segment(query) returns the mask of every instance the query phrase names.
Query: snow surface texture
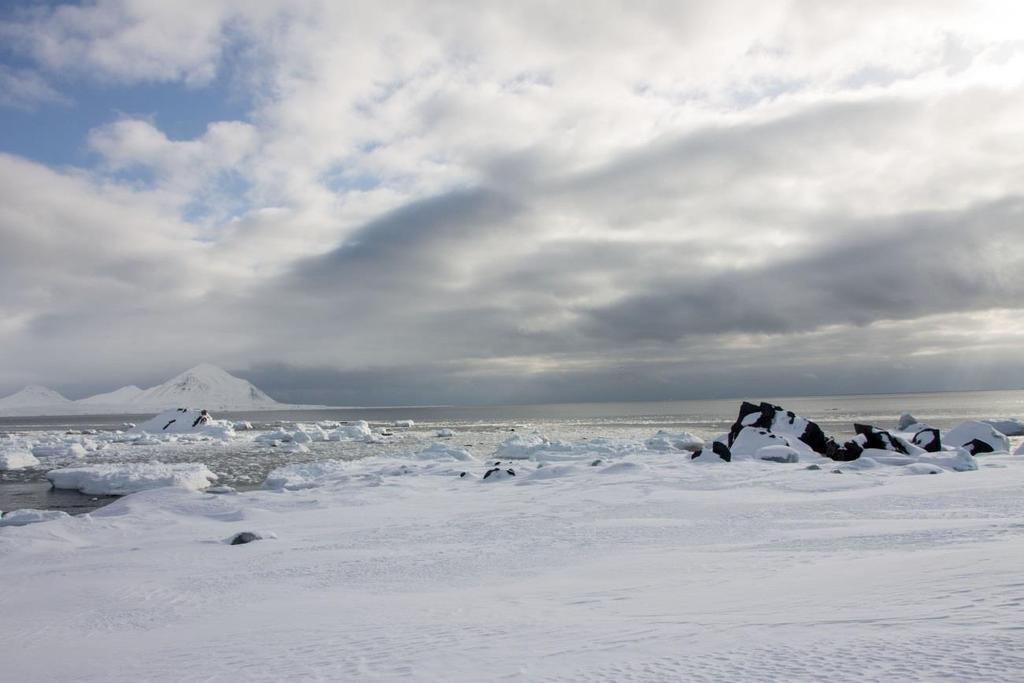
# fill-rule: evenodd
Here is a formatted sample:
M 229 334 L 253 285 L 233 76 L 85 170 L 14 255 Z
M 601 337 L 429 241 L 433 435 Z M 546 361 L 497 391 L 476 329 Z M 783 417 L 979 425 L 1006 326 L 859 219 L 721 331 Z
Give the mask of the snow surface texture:
M 897 457 L 891 451 L 873 450 L 855 461 L 809 471 L 805 462 L 786 464 L 751 459 L 699 464 L 684 453 L 538 439 L 512 445 L 532 450 L 529 458 L 500 463 L 504 475 L 481 478 L 496 462 L 482 453 L 469 462 L 439 447 L 353 462 L 324 463 L 301 479 L 307 488 L 215 495 L 168 487 L 134 494 L 86 516 L 0 529 L 4 590 L 0 592 L 0 626 L 4 633 L 4 678 L 13 681 L 89 680 L 496 680 L 944 680 L 1018 681 L 1024 666 L 1020 637 L 1024 550 L 1024 460 L 1010 455 L 979 455 L 976 471 L 960 473 L 918 461 L 888 465 L 873 459 Z M 243 531 L 271 540 L 229 545 Z
M 211 410 L 264 410 L 290 407 L 278 403 L 248 381 L 233 376 L 217 366 L 205 363 L 188 370 L 162 384 L 143 390 L 133 385 L 74 401 L 46 387 L 30 386 L 8 397 L 0 398 L 0 415 L 55 415 L 123 413 L 127 414 L 153 412 L 180 406 L 194 406 Z
M 217 476 L 204 465 L 196 463 L 178 463 L 168 464 L 154 462 L 150 463 L 105 464 L 57 469 L 47 473 L 47 478 L 55 488 L 76 490 L 89 495 L 122 495 L 167 486 L 196 490 L 204 489 L 216 481 Z

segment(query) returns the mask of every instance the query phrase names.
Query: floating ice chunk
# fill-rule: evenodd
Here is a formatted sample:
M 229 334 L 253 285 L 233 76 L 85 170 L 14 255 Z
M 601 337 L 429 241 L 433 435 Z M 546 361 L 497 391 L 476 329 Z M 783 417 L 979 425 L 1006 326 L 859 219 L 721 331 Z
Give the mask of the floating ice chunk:
M 85 458 L 88 452 L 82 444 L 78 442 L 66 442 L 54 444 L 36 444 L 32 449 L 32 455 L 39 457 L 70 458 Z
M 437 431 L 436 436 L 441 438 L 452 437 L 456 434 L 454 431 L 448 428 L 442 428 Z
M 427 448 L 413 455 L 413 457 L 419 460 L 443 460 L 466 461 L 476 461 L 476 459 L 467 449 L 452 446 L 442 443 L 435 443 Z
M 12 450 L 10 451 L 0 452 L 0 471 L 9 470 L 15 470 L 34 467 L 40 465 L 40 461 L 32 454 L 26 451 L 20 450 Z
M 494 453 L 494 457 L 500 459 L 529 459 L 537 453 L 551 446 L 553 442 L 538 434 L 528 435 L 521 435 L 517 434 L 501 443 Z
M 910 431 L 909 426 L 919 423 L 919 422 L 910 412 L 905 412 L 898 417 L 897 428 L 900 431 Z
M 246 431 L 253 430 L 253 426 L 250 422 L 246 421 L 237 421 L 232 424 L 232 428 L 236 431 Z
M 66 512 L 53 510 L 21 509 L 7 512 L 0 519 L 0 527 L 9 526 L 19 526 L 71 517 Z
M 973 455 L 990 452 L 1009 452 L 1009 441 L 1005 434 L 998 431 L 990 424 L 979 421 L 969 421 L 961 423 L 942 436 L 943 444 L 964 448 Z
M 990 425 L 998 431 L 1007 436 L 1019 436 L 1024 435 L 1024 422 L 1018 419 L 1012 418 L 1004 418 L 1000 419 L 986 419 L 981 421 Z
M 393 423 L 393 427 L 410 428 L 414 426 L 414 421 L 409 419 L 403 420 L 398 420 Z
M 704 440 L 688 432 L 671 432 L 660 430 L 651 438 L 646 440 L 644 444 L 647 449 L 657 451 L 688 451 L 692 452 L 701 449 L 704 445 Z
M 342 425 L 327 434 L 327 440 L 332 441 L 361 441 L 372 440 L 374 436 L 367 422 L 362 420 L 359 420 L 346 425 Z
M 46 475 L 54 487 L 60 489 L 75 489 L 89 495 L 122 495 L 150 489 L 171 486 L 197 490 L 205 489 L 217 480 L 217 476 L 201 463 L 169 463 L 151 462 L 147 463 L 101 464 L 52 470 Z

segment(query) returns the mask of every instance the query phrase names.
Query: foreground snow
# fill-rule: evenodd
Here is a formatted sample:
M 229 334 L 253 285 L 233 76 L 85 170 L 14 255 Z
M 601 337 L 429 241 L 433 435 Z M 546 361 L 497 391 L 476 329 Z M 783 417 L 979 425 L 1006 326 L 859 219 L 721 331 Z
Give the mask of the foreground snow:
M 850 463 L 830 463 L 693 460 L 686 451 L 636 452 L 611 442 L 589 445 L 523 438 L 507 445 L 500 471 L 516 474 L 483 478 L 497 461 L 450 446 L 282 473 L 279 489 L 224 496 L 169 487 L 128 496 L 91 515 L 0 529 L 0 562 L 4 568 L 0 607 L 5 676 L 12 680 L 279 680 L 285 678 L 475 680 L 811 680 L 1021 680 L 1024 654 L 1019 647 L 1024 555 L 1024 459 L 1008 455 L 979 455 L 977 470 L 960 472 L 918 461 L 882 465 L 869 456 Z M 263 538 L 243 545 L 228 544 L 245 530 Z

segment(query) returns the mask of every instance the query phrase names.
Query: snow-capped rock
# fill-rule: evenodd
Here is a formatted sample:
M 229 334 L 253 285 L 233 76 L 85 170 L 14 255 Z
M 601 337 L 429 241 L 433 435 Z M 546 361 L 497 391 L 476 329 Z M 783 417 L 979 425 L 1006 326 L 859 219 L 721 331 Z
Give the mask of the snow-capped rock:
M 743 427 L 734 437 L 729 449 L 733 457 L 740 456 L 753 456 L 761 449 L 768 446 L 778 446 L 791 447 L 790 441 L 785 435 L 775 434 L 767 430 L 753 427 Z
M 942 438 L 943 443 L 950 446 L 958 446 L 964 448 L 973 455 L 990 452 L 1009 452 L 1009 441 L 1005 434 L 998 431 L 989 423 L 978 421 L 967 421 L 958 425 L 944 434 Z
M 139 424 L 130 431 L 136 434 L 143 433 L 155 435 L 184 434 L 192 434 L 205 436 L 211 438 L 226 439 L 234 436 L 234 431 L 231 423 L 223 420 L 215 420 L 205 409 L 177 408 L 164 411 L 153 417 Z
M 821 428 L 815 423 L 781 407 L 764 402 L 757 405 L 744 401 L 741 405 L 738 417 L 729 432 L 727 444 L 732 451 L 736 440 L 745 428 L 756 428 L 784 438 L 789 445 L 799 449 L 802 445 L 823 456 L 828 451 L 828 440 Z M 766 442 L 760 445 L 771 445 Z

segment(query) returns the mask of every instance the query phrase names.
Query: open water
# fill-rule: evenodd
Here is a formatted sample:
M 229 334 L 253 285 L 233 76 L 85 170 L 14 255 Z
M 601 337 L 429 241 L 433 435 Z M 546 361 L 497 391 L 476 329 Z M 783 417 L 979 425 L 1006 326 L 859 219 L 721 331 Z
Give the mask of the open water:
M 660 430 L 689 431 L 708 439 L 723 433 L 735 419 L 741 399 L 656 402 L 594 403 L 511 406 L 356 408 L 216 414 L 216 418 L 251 422 L 256 430 L 270 430 L 298 423 L 368 421 L 375 430 L 388 429 L 394 434 L 381 444 L 333 442 L 311 444 L 309 453 L 293 454 L 252 443 L 251 434 L 229 443 L 117 447 L 89 454 L 87 463 L 151 461 L 176 462 L 202 462 L 219 475 L 221 482 L 243 489 L 258 487 L 270 470 L 283 464 L 321 459 L 353 459 L 369 455 L 418 450 L 437 440 L 437 429 L 450 428 L 456 435 L 446 440 L 469 449 L 483 459 L 514 432 L 539 433 L 553 439 L 582 440 L 597 437 L 643 439 Z M 966 419 L 1024 416 L 1024 391 L 997 391 L 781 398 L 764 398 L 817 422 L 827 433 L 842 437 L 852 435 L 854 423 L 865 423 L 892 429 L 900 413 L 908 411 L 920 420 L 944 430 Z M 107 503 L 109 499 L 50 489 L 44 473 L 53 467 L 80 463 L 47 460 L 42 468 L 0 473 L 0 511 L 29 507 L 84 512 Z M 147 419 L 150 415 L 89 416 L 0 418 L 0 432 L 29 436 L 93 430 L 110 432 Z M 411 429 L 392 426 L 398 420 L 414 420 Z

